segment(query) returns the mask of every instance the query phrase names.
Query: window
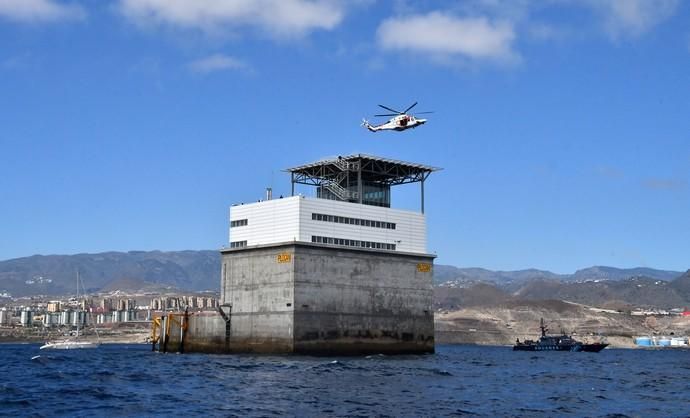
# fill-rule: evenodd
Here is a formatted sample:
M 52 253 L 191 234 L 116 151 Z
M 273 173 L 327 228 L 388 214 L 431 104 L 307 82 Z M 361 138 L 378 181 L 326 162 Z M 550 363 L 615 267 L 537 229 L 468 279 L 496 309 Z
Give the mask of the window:
M 247 246 L 247 241 L 245 240 L 241 241 L 238 241 L 230 242 L 230 248 L 242 248 Z
M 312 213 L 312 220 L 330 222 L 351 225 L 363 226 L 379 228 L 386 229 L 396 229 L 396 224 L 388 222 L 363 219 L 346 217 L 342 216 L 322 214 L 316 213 Z
M 376 249 L 393 250 L 393 252 L 396 248 L 395 244 L 376 242 L 355 240 L 338 238 L 333 237 L 311 236 L 311 242 L 351 247 L 366 248 Z
M 244 226 L 248 225 L 248 220 L 246 219 L 242 219 L 238 220 L 235 220 L 231 221 L 230 228 Z

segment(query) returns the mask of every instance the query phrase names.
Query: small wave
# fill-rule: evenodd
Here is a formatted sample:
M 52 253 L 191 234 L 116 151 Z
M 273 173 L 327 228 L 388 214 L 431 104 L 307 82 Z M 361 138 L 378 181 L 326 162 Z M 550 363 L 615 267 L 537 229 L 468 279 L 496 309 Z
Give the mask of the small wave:
M 438 375 L 445 376 L 452 376 L 454 375 L 450 372 L 446 370 L 441 370 L 435 369 L 437 370 L 433 370 L 434 373 Z
M 467 410 L 460 409 L 456 409 L 451 415 L 461 415 L 459 416 L 465 415 L 476 416 L 477 414 L 476 412 Z
M 380 354 L 368 355 L 364 358 L 369 359 L 378 359 L 386 357 L 386 355 L 379 353 Z
M 6 411 L 7 409 L 5 408 L 25 407 L 29 407 L 33 404 L 30 400 L 26 399 L 11 399 L 13 400 L 8 400 L 0 402 L 0 410 Z

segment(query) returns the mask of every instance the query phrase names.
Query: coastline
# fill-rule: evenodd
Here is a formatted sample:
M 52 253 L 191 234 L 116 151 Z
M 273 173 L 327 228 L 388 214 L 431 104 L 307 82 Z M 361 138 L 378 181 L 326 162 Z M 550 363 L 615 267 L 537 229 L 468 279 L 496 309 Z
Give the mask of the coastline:
M 98 342 L 102 344 L 147 344 L 151 332 L 147 329 L 139 330 L 128 330 L 128 332 L 110 333 L 105 333 L 98 337 L 94 334 L 83 335 L 79 337 L 80 340 L 94 342 Z M 23 344 L 44 343 L 48 341 L 65 339 L 70 337 L 56 333 L 44 334 L 30 334 L 24 330 L 18 331 L 14 329 L 9 332 L 6 330 L 0 330 L 0 344 Z
M 643 349 L 635 344 L 634 337 L 649 335 L 668 335 L 685 336 L 690 335 L 690 317 L 642 317 L 621 313 L 601 312 L 585 306 L 560 301 L 552 307 L 525 302 L 513 306 L 469 307 L 457 310 L 437 312 L 435 316 L 436 344 L 458 343 L 466 344 L 512 346 L 517 338 L 521 340 L 530 339 L 535 340 L 540 336 L 539 320 L 543 317 L 549 327 L 549 334 L 558 335 L 566 331 L 577 340 L 584 342 L 605 342 L 609 344 L 608 348 Z
M 584 306 L 560 302 L 555 310 L 541 306 L 519 306 L 469 307 L 457 310 L 435 312 L 435 344 L 501 346 L 512 347 L 516 339 L 537 339 L 539 334 L 538 326 L 540 318 L 544 318 L 550 326 L 549 334 L 558 335 L 562 330 L 572 334 L 575 339 L 585 342 L 603 341 L 609 344 L 608 348 L 623 349 L 648 349 L 635 344 L 633 337 L 649 335 L 670 335 L 685 336 L 690 335 L 690 317 L 647 318 L 618 313 L 596 312 Z M 98 338 L 92 333 L 85 334 L 79 339 L 107 344 L 148 344 L 150 336 L 150 327 L 140 323 L 138 327 L 114 329 L 100 329 Z M 40 328 L 17 328 L 0 328 L 0 344 L 29 344 L 69 338 L 56 330 L 48 332 Z

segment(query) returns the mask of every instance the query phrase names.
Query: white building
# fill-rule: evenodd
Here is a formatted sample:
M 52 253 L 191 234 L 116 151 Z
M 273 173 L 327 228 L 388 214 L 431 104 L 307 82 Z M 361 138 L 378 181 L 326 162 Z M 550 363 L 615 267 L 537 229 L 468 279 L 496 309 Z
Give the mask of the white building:
M 7 310 L 7 309 L 3 307 L 0 311 L 0 326 L 5 326 L 10 324 L 11 312 Z
M 33 312 L 27 307 L 21 311 L 20 318 L 20 322 L 21 326 L 25 327 L 29 327 L 32 326 L 33 314 Z
M 424 213 L 424 179 L 438 168 L 359 154 L 330 160 L 326 160 L 289 169 L 292 175 L 292 196 L 273 199 L 269 192 L 266 200 L 253 203 L 234 205 L 230 208 L 230 249 L 297 241 L 331 245 L 413 253 L 426 254 L 426 219 Z M 414 182 L 421 182 L 421 212 L 390 208 L 390 186 Z M 295 183 L 317 186 L 317 198 L 294 195 Z
M 46 327 L 55 327 L 59 325 L 60 319 L 60 313 L 58 312 L 46 312 L 43 316 L 43 326 Z
M 308 242 L 416 253 L 426 253 L 426 227 L 425 216 L 421 213 L 333 200 L 293 196 L 230 207 L 230 247 L 234 248 L 294 241 Z

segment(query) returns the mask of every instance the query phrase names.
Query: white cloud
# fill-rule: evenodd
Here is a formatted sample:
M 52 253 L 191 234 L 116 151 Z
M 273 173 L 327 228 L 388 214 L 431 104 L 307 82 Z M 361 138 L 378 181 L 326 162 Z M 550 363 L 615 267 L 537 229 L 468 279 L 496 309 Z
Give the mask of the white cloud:
M 643 187 L 653 190 L 684 190 L 688 184 L 684 179 L 665 178 L 648 178 L 643 181 Z
M 234 70 L 248 70 L 250 67 L 243 61 L 233 57 L 221 54 L 216 54 L 194 61 L 189 64 L 189 67 L 192 71 L 200 73 L 208 73 L 217 71 Z
M 0 18 L 4 18 L 10 20 L 20 22 L 47 22 L 69 20 L 80 20 L 86 18 L 86 13 L 83 8 L 75 4 L 60 3 L 54 0 L 0 0 Z
M 565 37 L 579 37 L 578 33 L 597 30 L 602 27 L 612 40 L 641 36 L 671 17 L 676 13 L 681 0 L 504 0 L 467 0 L 450 7 L 461 15 L 470 16 L 485 16 L 495 19 L 511 21 L 520 33 L 524 30 L 534 38 L 543 40 L 552 39 L 561 39 Z M 569 28 L 567 22 L 557 18 L 568 16 L 568 9 L 578 9 L 592 12 L 591 25 Z M 541 20 L 549 10 L 559 12 L 552 15 L 552 21 L 546 26 L 542 23 L 533 23 L 533 17 L 539 15 Z
M 672 16 L 675 12 L 679 3 L 678 0 L 587 0 L 587 4 L 595 10 L 603 19 L 606 30 L 613 39 L 618 39 L 622 37 L 632 37 L 641 35 Z
M 195 29 L 210 33 L 223 32 L 241 27 L 255 27 L 276 37 L 299 37 L 315 30 L 330 30 L 337 26 L 343 19 L 345 12 L 344 2 L 337 0 L 170 0 L 119 0 L 119 9 L 124 16 L 142 25 L 150 24 L 151 22 L 190 29 Z
M 388 50 L 409 51 L 425 53 L 444 58 L 460 56 L 465 58 L 489 60 L 511 61 L 518 57 L 512 49 L 512 44 L 515 38 L 513 26 L 509 21 L 503 21 L 493 22 L 484 17 L 472 17 L 462 18 L 436 11 L 423 15 L 415 15 L 404 17 L 390 18 L 382 22 L 377 31 L 378 42 L 381 47 Z
M 22 70 L 32 65 L 32 58 L 30 54 L 25 53 L 25 54 L 10 57 L 0 62 L 0 68 L 7 70 Z

